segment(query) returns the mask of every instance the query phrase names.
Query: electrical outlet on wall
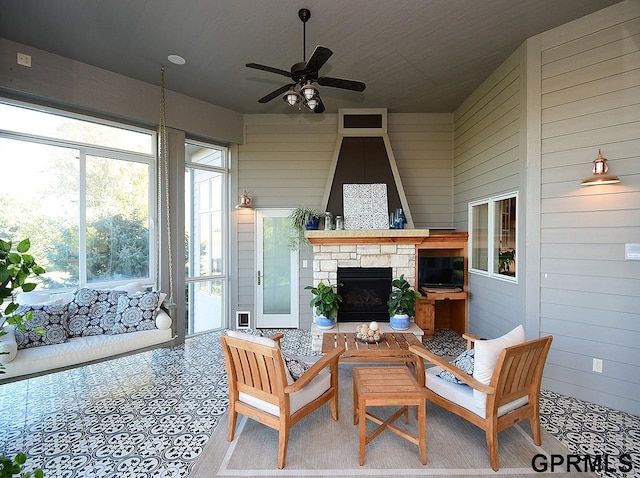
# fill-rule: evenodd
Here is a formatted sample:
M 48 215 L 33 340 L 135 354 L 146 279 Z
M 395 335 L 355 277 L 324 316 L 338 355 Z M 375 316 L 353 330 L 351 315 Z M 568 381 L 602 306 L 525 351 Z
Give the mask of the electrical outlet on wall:
M 593 358 L 593 371 L 598 373 L 602 373 L 603 371 L 603 359 Z
M 17 55 L 17 63 L 22 66 L 31 67 L 31 57 L 30 55 L 18 52 Z

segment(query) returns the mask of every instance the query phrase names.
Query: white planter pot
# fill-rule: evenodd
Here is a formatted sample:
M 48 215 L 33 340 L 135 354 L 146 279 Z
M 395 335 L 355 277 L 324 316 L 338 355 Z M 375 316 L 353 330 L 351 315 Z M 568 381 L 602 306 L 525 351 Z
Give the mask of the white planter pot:
M 406 314 L 397 314 L 390 318 L 390 326 L 395 330 L 408 330 L 410 326 L 411 321 L 410 320 L 410 316 Z
M 322 330 L 327 330 L 331 329 L 335 326 L 336 322 L 336 319 L 330 319 L 326 317 L 322 316 L 317 316 L 315 319 L 315 323 L 318 328 Z

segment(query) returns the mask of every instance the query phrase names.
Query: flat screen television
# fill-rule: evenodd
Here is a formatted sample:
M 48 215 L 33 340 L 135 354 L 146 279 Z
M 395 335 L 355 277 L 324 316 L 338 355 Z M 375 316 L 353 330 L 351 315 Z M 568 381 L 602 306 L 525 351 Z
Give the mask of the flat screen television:
M 462 288 L 464 285 L 464 256 L 421 256 L 418 263 L 419 285 L 423 287 L 448 288 Z

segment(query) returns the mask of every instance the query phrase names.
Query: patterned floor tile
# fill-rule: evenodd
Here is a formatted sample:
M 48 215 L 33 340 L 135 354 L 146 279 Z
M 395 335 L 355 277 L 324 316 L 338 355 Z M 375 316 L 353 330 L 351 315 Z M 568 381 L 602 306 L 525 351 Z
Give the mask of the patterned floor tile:
M 11 455 L 24 450 L 29 457 L 28 466 L 42 466 L 46 476 L 65 477 L 187 477 L 228 405 L 228 387 L 218 331 L 189 338 L 185 344 L 171 349 L 163 348 L 57 373 L 0 386 L 2 409 L 0 416 L 0 453 Z M 640 418 L 544 390 L 541 399 L 541 419 L 543 427 L 564 443 L 575 453 L 631 453 L 635 472 L 640 470 Z M 312 351 L 310 331 L 285 329 L 246 330 L 250 334 L 268 335 L 283 332 L 282 348 L 289 353 L 311 358 L 320 354 Z M 424 340 L 425 346 L 439 355 L 456 356 L 466 348 L 466 341 L 452 331 L 438 329 L 433 338 Z M 604 471 L 601 476 L 630 478 L 630 474 L 614 474 Z

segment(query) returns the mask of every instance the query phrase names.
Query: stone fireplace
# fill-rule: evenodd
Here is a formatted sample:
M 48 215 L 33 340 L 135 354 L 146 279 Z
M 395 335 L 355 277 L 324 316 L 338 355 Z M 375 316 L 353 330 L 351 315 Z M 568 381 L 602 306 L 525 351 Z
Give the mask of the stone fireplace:
M 391 230 L 353 230 L 307 231 L 305 234 L 313 246 L 313 281 L 316 286 L 321 280 L 326 284 L 336 285 L 338 281 L 338 270 L 360 268 L 383 269 L 390 268 L 392 280 L 403 275 L 411 285 L 415 282 L 415 246 L 430 234 L 426 229 L 405 229 Z M 314 350 L 319 350 L 323 334 L 313 324 L 312 331 Z M 354 321 L 341 321 L 339 312 L 336 331 L 349 331 L 354 328 Z M 382 325 L 383 331 L 390 331 L 388 316 Z M 413 323 L 411 332 L 422 335 L 422 330 Z M 359 316 L 357 322 L 367 322 L 366 316 Z M 386 298 L 384 304 L 386 309 Z

